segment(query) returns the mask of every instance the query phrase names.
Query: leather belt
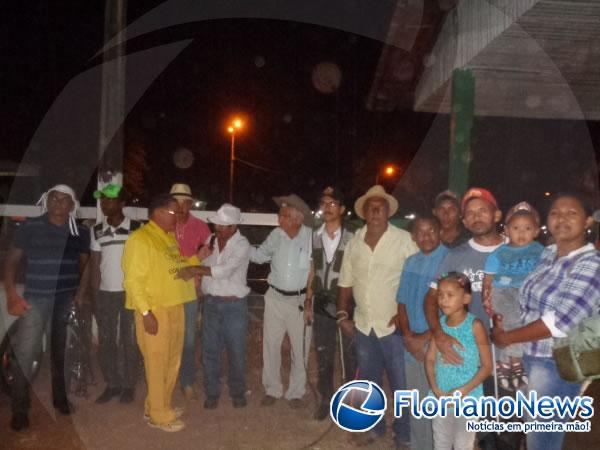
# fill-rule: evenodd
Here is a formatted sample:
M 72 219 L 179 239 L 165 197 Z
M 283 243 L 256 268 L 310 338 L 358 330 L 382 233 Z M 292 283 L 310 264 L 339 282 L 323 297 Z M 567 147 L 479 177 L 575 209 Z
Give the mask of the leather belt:
M 306 293 L 307 289 L 305 288 L 295 291 L 288 291 L 280 289 L 274 286 L 269 284 L 270 287 L 277 292 L 282 295 L 287 296 L 298 296 L 303 294 Z

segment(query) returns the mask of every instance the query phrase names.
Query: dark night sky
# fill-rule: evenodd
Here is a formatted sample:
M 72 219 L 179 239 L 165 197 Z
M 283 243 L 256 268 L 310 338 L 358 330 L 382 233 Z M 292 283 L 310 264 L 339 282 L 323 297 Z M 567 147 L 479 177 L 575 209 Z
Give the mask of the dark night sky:
M 446 188 L 449 123 L 447 116 L 401 111 L 381 114 L 364 109 L 382 46 L 380 41 L 337 29 L 283 20 L 253 19 L 222 19 L 202 21 L 158 29 L 126 41 L 128 56 L 186 40 L 191 41 L 143 93 L 130 112 L 122 129 L 126 156 L 135 148 L 144 148 L 148 169 L 144 174 L 145 199 L 168 188 L 174 181 L 188 182 L 201 199 L 209 200 L 209 210 L 227 199 L 229 138 L 225 130 L 227 120 L 234 114 L 243 114 L 248 124 L 238 138 L 236 149 L 239 158 L 274 170 L 268 173 L 237 164 L 236 203 L 245 210 L 274 211 L 270 196 L 296 192 L 312 204 L 319 190 L 327 184 L 338 184 L 353 198 L 374 181 L 378 168 L 391 161 L 408 171 L 396 191 L 406 210 L 427 206 L 435 192 Z M 1 20 L 2 92 L 0 139 L 1 157 L 20 161 L 51 106 L 80 74 L 98 67 L 102 60 L 96 54 L 103 46 L 103 2 L 63 1 L 59 3 L 39 1 L 5 3 Z M 545 161 L 551 176 L 556 171 L 545 154 L 547 148 L 555 148 L 554 153 L 572 162 L 574 147 L 586 152 L 598 147 L 598 124 L 578 126 L 574 123 L 477 118 L 473 138 L 474 152 L 487 152 L 472 165 L 477 170 L 472 181 L 499 190 L 502 204 L 539 194 L 539 186 L 555 187 L 560 178 L 530 175 L 538 161 Z M 55 149 L 41 150 L 42 184 L 26 192 L 33 200 L 50 182 L 71 181 L 85 193 L 82 203 L 92 204 L 90 189 L 95 183 L 93 167 L 88 171 L 67 166 L 86 154 L 96 155 L 97 141 L 88 142 L 88 148 L 54 153 Z M 339 89 L 330 95 L 319 92 L 310 80 L 314 67 L 323 61 L 337 64 L 343 77 Z M 128 1 L 128 26 L 163 2 L 161 1 Z M 375 15 L 381 36 L 385 33 L 394 1 L 379 2 Z M 183 146 L 194 153 L 194 163 L 185 171 L 174 166 L 173 152 Z M 347 0 L 347 9 L 339 12 L 357 17 L 365 2 Z M 133 83 L 146 67 L 128 65 L 128 82 Z M 576 175 L 590 160 L 585 154 L 568 170 Z M 523 167 L 509 183 L 505 182 L 516 161 L 523 161 Z M 425 166 L 410 162 L 418 149 Z M 91 123 L 99 123 L 91 108 Z M 563 164 L 558 157 L 553 166 Z M 59 136 L 57 143 L 69 140 Z M 583 136 L 578 142 L 572 135 Z
M 133 144 L 144 148 L 149 169 L 144 176 L 148 196 L 166 190 L 173 181 L 186 181 L 213 207 L 226 199 L 227 189 L 229 137 L 225 131 L 227 119 L 238 112 L 246 118 L 247 127 L 238 137 L 236 151 L 240 158 L 273 170 L 267 173 L 238 164 L 236 180 L 236 202 L 243 207 L 271 210 L 270 196 L 295 191 L 311 202 L 323 185 L 335 183 L 351 192 L 356 175 L 355 166 L 366 161 L 373 179 L 378 164 L 388 161 L 408 163 L 428 127 L 429 115 L 408 114 L 417 127 L 406 133 L 399 132 L 387 115 L 366 111 L 364 106 L 382 46 L 380 42 L 342 31 L 297 22 L 255 19 L 222 19 L 181 25 L 156 31 L 129 41 L 127 51 L 131 53 L 186 39 L 193 40 L 159 76 L 139 100 L 127 118 L 123 129 L 126 153 Z M 63 2 L 60 7 L 44 2 L 28 2 L 28 6 L 12 4 L 3 16 L 3 60 L 12 62 L 14 70 L 2 70 L 5 99 L 1 110 L 3 126 L 0 132 L 2 154 L 14 160 L 21 158 L 40 122 L 65 85 L 76 76 L 102 62 L 94 54 L 102 47 L 103 10 L 93 2 Z M 343 79 L 338 90 L 330 95 L 319 92 L 311 81 L 312 69 L 322 61 L 338 64 Z M 172 153 L 179 147 L 189 148 L 194 154 L 194 164 L 187 170 L 175 168 Z M 128 2 L 128 24 L 133 22 L 161 2 Z M 397 151 L 399 139 L 403 142 L 402 154 Z M 141 69 L 128 67 L 128 75 Z

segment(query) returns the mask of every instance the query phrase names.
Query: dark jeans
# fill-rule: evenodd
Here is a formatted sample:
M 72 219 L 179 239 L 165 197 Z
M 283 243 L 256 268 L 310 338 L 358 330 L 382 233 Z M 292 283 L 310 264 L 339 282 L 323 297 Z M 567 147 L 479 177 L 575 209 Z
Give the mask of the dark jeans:
M 197 299 L 182 305 L 184 306 L 185 326 L 183 347 L 179 377 L 180 386 L 183 389 L 194 384 L 196 372 L 196 346 L 197 328 L 198 306 L 198 301 Z
M 17 328 L 11 338 L 11 342 L 17 362 L 15 366 L 12 394 L 12 413 L 28 413 L 30 406 L 29 386 L 31 382 L 31 372 L 33 361 L 37 353 L 41 351 L 43 336 L 49 320 L 51 320 L 50 342 L 51 352 L 51 370 L 53 405 L 58 406 L 68 404 L 65 380 L 65 353 L 67 333 L 68 316 L 73 297 L 73 292 L 52 295 L 45 297 L 32 297 L 25 293 L 24 297 L 28 302 L 31 308 L 22 316 L 18 320 Z
M 229 393 L 232 398 L 245 396 L 246 387 L 245 379 L 246 347 L 246 341 L 248 325 L 248 316 L 247 299 L 243 298 L 236 300 L 224 299 L 207 295 L 204 300 L 203 311 L 202 340 L 202 360 L 204 371 L 204 389 L 207 397 L 218 397 L 221 393 L 221 379 L 222 364 L 221 357 L 224 347 L 227 351 L 228 357 L 228 381 Z
M 391 390 L 406 389 L 406 383 L 404 361 L 404 346 L 402 336 L 397 332 L 381 338 L 377 337 L 372 329 L 368 336 L 356 329 L 355 335 L 356 339 L 356 348 L 359 370 L 358 379 L 365 379 L 376 383 L 383 388 L 383 373 L 386 372 Z M 393 426 L 396 442 L 410 442 L 410 418 L 409 414 L 403 414 L 401 418 L 395 419 Z M 385 420 L 381 420 L 372 431 L 379 436 L 384 436 L 386 427 Z
M 336 343 L 336 336 L 338 328 L 335 319 L 327 315 L 318 313 L 315 310 L 313 322 L 313 333 L 315 346 L 317 354 L 318 372 L 318 376 L 317 389 L 321 397 L 321 402 L 329 404 L 334 391 L 334 374 Z M 342 335 L 342 344 L 345 369 L 345 377 L 343 383 L 354 379 L 356 368 L 356 354 L 354 340 Z
M 108 388 L 135 388 L 140 355 L 136 344 L 133 320 L 133 311 L 125 309 L 125 292 L 115 292 L 99 291 L 96 309 L 96 318 L 98 323 L 99 341 L 99 363 Z

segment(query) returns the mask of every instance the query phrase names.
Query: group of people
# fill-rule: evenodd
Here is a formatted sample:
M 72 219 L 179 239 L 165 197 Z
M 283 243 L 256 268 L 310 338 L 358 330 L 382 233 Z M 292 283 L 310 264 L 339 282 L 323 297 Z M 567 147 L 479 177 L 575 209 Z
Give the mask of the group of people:
M 182 409 L 172 406 L 172 395 L 178 380 L 187 400 L 195 399 L 196 341 L 199 297 L 202 305 L 201 343 L 205 409 L 217 409 L 221 394 L 222 353 L 226 349 L 228 360 L 228 393 L 235 408 L 246 407 L 246 336 L 248 328 L 248 263 L 270 264 L 269 287 L 264 296 L 262 407 L 270 407 L 284 397 L 292 409 L 305 408 L 308 354 L 313 337 L 317 356 L 319 400 L 314 418 L 326 419 L 334 389 L 334 359 L 339 349 L 343 380 L 366 379 L 383 386 L 384 371 L 391 389 L 418 389 L 421 395 L 494 395 L 493 370 L 503 390 L 536 390 L 539 395 L 576 396 L 582 386 L 560 379 L 552 357 L 552 337 L 561 337 L 583 319 L 600 311 L 600 253 L 587 240 L 593 214 L 585 199 L 575 193 L 557 194 L 550 205 L 546 223 L 554 244 L 544 247 L 536 241 L 542 221 L 534 206 L 520 201 L 503 216 L 491 191 L 472 187 L 461 197 L 448 190 L 436 196 L 432 210 L 416 217 L 408 233 L 389 222 L 399 207 L 396 199 L 377 184 L 356 200 L 353 210 L 366 224 L 353 232 L 343 219 L 348 205 L 341 190 L 330 186 L 323 190 L 318 200 L 322 225 L 313 229 L 311 209 L 296 194 L 273 198 L 279 207 L 278 225 L 256 249 L 240 232 L 241 211 L 227 203 L 208 219 L 215 231 L 190 214 L 193 198 L 188 185 L 175 184 L 169 193 L 153 198 L 148 209 L 149 222 L 145 225 L 124 216 L 125 197 L 120 185 L 109 185 L 95 193 L 105 218 L 89 232 L 75 223 L 76 196 L 67 185 L 54 186 L 42 197 L 43 216 L 27 220 L 19 229 L 4 266 L 9 312 L 21 318 L 13 343 L 19 365 L 13 388 L 11 428 L 18 430 L 28 427 L 30 363 L 47 321 L 52 317 L 53 404 L 63 415 L 71 412 L 64 383 L 64 348 L 65 312 L 72 300 L 82 297 L 80 275 L 88 273 L 96 298 L 99 333 L 99 360 L 107 387 L 95 402 L 104 404 L 117 396 L 126 404 L 134 399 L 138 348 L 143 358 L 148 391 L 143 416 L 150 426 L 169 432 L 183 430 Z M 431 420 L 402 416 L 393 422 L 396 448 L 431 449 L 472 448 L 476 435 L 466 431 L 463 417 L 441 417 Z M 561 449 L 562 433 L 528 433 L 528 449 Z M 285 394 L 281 377 L 281 346 L 286 333 L 290 340 L 291 367 Z M 357 446 L 372 443 L 386 435 L 384 421 L 356 439 Z M 21 298 L 16 291 L 18 262 L 27 258 L 25 292 Z M 478 436 L 480 449 L 495 448 L 495 434 Z M 496 346 L 496 361 L 492 361 L 491 342 Z

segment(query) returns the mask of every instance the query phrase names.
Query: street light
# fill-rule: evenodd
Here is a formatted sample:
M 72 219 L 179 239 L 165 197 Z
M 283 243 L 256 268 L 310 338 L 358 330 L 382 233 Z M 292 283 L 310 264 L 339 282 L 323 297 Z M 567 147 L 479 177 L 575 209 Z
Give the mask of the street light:
M 382 168 L 377 171 L 376 179 L 375 180 L 375 184 L 379 184 L 380 182 L 380 175 L 383 175 L 384 178 L 392 179 L 398 172 L 398 168 L 395 165 L 391 164 L 387 164 Z
M 238 118 L 234 118 L 230 124 L 227 129 L 231 137 L 230 144 L 230 163 L 229 186 L 229 203 L 233 205 L 233 188 L 234 172 L 235 150 L 235 137 L 238 130 L 242 129 L 243 125 L 242 120 Z

